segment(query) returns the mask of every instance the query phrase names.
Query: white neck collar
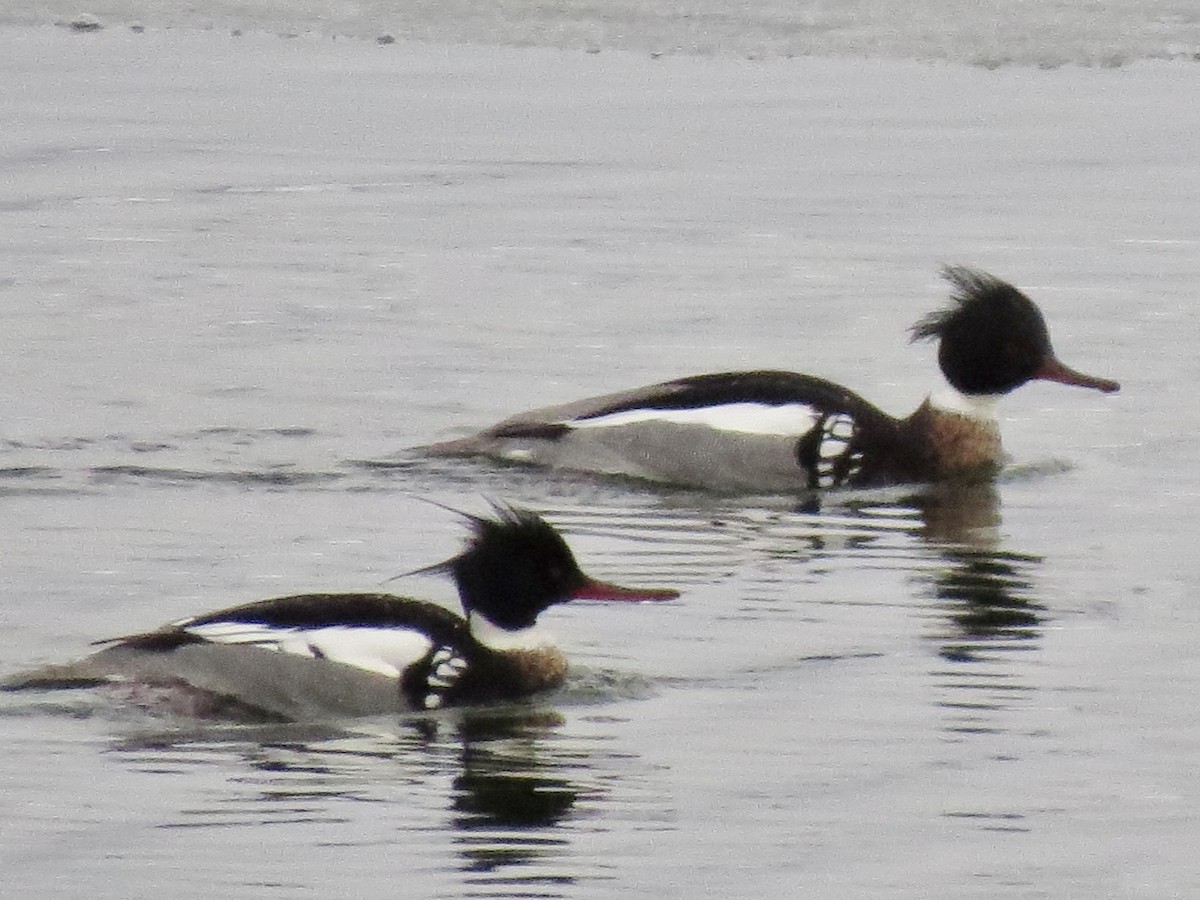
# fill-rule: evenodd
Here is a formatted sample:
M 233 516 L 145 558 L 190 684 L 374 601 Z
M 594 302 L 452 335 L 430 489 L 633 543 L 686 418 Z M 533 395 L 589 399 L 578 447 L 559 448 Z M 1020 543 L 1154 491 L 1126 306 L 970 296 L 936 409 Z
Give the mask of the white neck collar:
M 492 650 L 501 652 L 523 650 L 534 650 L 554 646 L 555 642 L 549 632 L 537 625 L 513 631 L 499 627 L 480 614 L 472 611 L 467 616 L 470 632 L 481 644 Z
M 929 398 L 930 406 L 940 411 L 952 413 L 983 422 L 996 422 L 995 406 L 1003 395 L 999 394 L 983 394 L 967 395 L 947 384 L 932 393 Z

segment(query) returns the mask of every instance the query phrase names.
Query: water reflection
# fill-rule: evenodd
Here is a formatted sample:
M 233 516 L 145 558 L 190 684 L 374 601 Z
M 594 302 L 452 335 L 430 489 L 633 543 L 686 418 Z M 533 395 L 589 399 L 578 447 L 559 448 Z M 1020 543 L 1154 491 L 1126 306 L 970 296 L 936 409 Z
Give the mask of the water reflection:
M 419 848 L 425 868 L 489 896 L 563 896 L 561 890 L 582 880 L 605 877 L 593 855 L 579 847 L 581 836 L 597 832 L 594 803 L 604 803 L 616 766 L 630 779 L 631 756 L 562 733 L 562 715 L 549 708 L 516 706 L 484 710 L 465 710 L 389 723 L 373 721 L 370 728 L 309 725 L 222 726 L 137 732 L 112 746 L 135 770 L 158 776 L 191 776 L 198 788 L 206 783 L 206 771 L 220 774 L 221 786 L 203 792 L 206 801 L 166 813 L 161 828 L 224 828 L 249 825 L 291 826 L 321 833 L 335 827 L 338 843 L 367 847 L 395 844 L 410 859 Z M 580 811 L 580 800 L 588 800 L 590 812 Z
M 945 613 L 948 628 L 933 639 L 944 642 L 940 652 L 945 659 L 963 663 L 983 661 L 998 652 L 1030 649 L 1039 635 L 1045 607 L 1032 597 L 1033 584 L 1025 572 L 1042 561 L 1038 557 L 966 549 L 958 552 L 946 552 L 945 557 L 950 564 L 933 579 L 934 594 Z
M 982 484 L 953 488 L 944 486 L 918 498 L 927 527 L 923 536 L 942 562 L 929 579 L 933 597 L 944 614 L 948 627 L 933 638 L 945 642 L 940 655 L 958 661 L 979 661 L 994 651 L 1027 646 L 1038 637 L 1045 606 L 1034 597 L 1034 580 L 1043 558 L 1002 548 L 998 530 L 1001 521 L 999 493 L 992 484 Z
M 460 730 L 462 741 L 462 772 L 453 779 L 456 793 L 452 806 L 456 813 L 455 827 L 466 831 L 495 827 L 532 828 L 553 825 L 565 817 L 575 804 L 579 792 L 569 779 L 545 773 L 537 754 L 537 740 L 530 730 L 535 723 L 540 729 L 558 723 L 558 718 L 549 714 L 534 722 L 525 717 L 481 712 L 465 719 Z
M 928 544 L 976 547 L 984 551 L 994 550 L 999 542 L 999 527 L 1002 520 L 999 492 L 993 482 L 930 485 L 910 498 L 910 502 L 918 509 L 923 523 L 922 537 Z
M 1036 596 L 1035 580 L 1043 558 L 1002 548 L 1000 537 L 1000 500 L 997 488 L 991 483 L 966 486 L 941 486 L 924 494 L 920 502 L 927 525 L 925 535 L 929 548 L 937 554 L 937 565 L 917 579 L 933 601 L 936 615 L 928 638 L 937 645 L 940 664 L 931 672 L 941 695 L 936 702 L 947 715 L 943 726 L 949 734 L 960 736 L 1003 731 L 1000 717 L 1033 691 L 1016 665 L 1019 655 L 1038 649 L 1047 607 Z
M 943 728 L 955 735 L 1003 730 L 1001 713 L 1014 707 L 1031 690 L 1019 661 L 1039 648 L 1048 610 L 1036 587 L 1043 558 L 1004 547 L 1000 489 L 993 483 L 931 485 L 923 488 L 809 497 L 786 512 L 738 511 L 726 519 L 725 533 L 742 533 L 763 570 L 762 558 L 788 563 L 786 571 L 772 565 L 743 596 L 758 592 L 777 607 L 790 601 L 798 583 L 839 580 L 839 589 L 824 604 L 842 605 L 869 602 L 906 605 L 924 626 L 924 636 L 935 649 L 936 705 L 946 713 Z M 906 598 L 897 599 L 889 582 L 899 574 L 907 584 Z
M 569 832 L 555 827 L 571 816 L 582 788 L 561 773 L 545 767 L 527 733 L 517 739 L 516 751 L 510 739 L 498 743 L 492 738 L 479 739 L 480 725 L 490 729 L 497 721 L 492 719 L 468 725 L 474 737 L 464 737 L 462 749 L 462 772 L 455 776 L 451 824 L 464 869 L 472 874 L 474 883 L 482 879 L 494 887 L 517 878 L 525 889 L 537 885 L 539 895 L 554 896 L 546 890 L 575 882 L 577 877 L 559 863 L 570 847 Z
M 561 719 L 553 713 L 513 716 L 504 712 L 476 711 L 462 720 L 459 730 L 461 745 L 461 771 L 454 778 L 450 807 L 454 814 L 451 819 L 462 868 L 472 874 L 472 881 L 483 879 L 494 886 L 514 877 L 527 889 L 537 884 L 539 896 L 556 896 L 545 892 L 555 885 L 568 885 L 576 880 L 573 874 L 539 871 L 569 850 L 571 842 L 565 833 L 554 828 L 571 816 L 583 790 L 559 768 L 547 765 L 540 747 Z
M 614 550 L 614 565 L 622 571 L 638 558 L 656 583 L 686 584 L 689 577 L 700 583 L 701 602 L 692 601 L 685 626 L 692 641 L 709 639 L 703 655 L 743 660 L 736 646 L 749 644 L 757 662 L 744 670 L 758 690 L 774 670 L 812 664 L 810 659 L 783 648 L 829 649 L 828 661 L 862 660 L 859 651 L 880 650 L 879 659 L 895 660 L 914 631 L 927 651 L 917 665 L 917 683 L 894 693 L 924 710 L 935 709 L 936 760 L 948 770 L 969 767 L 976 756 L 1011 759 L 1037 749 L 1029 715 L 1037 695 L 1049 605 L 1044 595 L 1042 558 L 1007 545 L 1001 482 L 815 496 L 797 504 L 774 500 L 746 503 L 707 501 L 673 495 L 647 510 L 631 511 L 628 502 L 606 512 L 601 505 L 551 510 L 570 532 L 632 535 L 646 556 L 630 556 L 627 544 Z M 1007 793 L 966 791 L 941 812 L 950 821 L 991 833 L 1028 831 L 1025 812 L 1006 803 Z M 843 698 L 869 711 L 872 697 L 849 693 Z M 727 665 L 712 677 L 728 681 L 735 670 Z M 605 559 L 604 547 L 588 557 Z M 694 654 L 695 642 L 679 649 Z M 877 722 L 890 722 L 882 709 Z

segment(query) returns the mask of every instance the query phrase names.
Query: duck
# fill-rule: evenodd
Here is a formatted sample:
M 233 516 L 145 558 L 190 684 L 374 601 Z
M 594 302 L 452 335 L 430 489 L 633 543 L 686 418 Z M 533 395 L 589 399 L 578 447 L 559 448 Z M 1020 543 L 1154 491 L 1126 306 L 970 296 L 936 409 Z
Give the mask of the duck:
M 834 488 L 869 488 L 906 483 L 990 480 L 1005 462 L 996 410 L 997 400 L 1032 380 L 1043 380 L 1110 393 L 1120 390 L 1116 381 L 1079 372 L 1057 359 L 1041 309 L 1023 292 L 1001 278 L 971 267 L 945 266 L 941 274 L 951 284 L 950 304 L 923 317 L 909 330 L 912 341 L 937 341 L 939 367 L 946 382 L 907 417 L 894 417 L 840 384 L 812 375 L 770 369 L 701 374 L 516 414 L 476 433 L 419 448 L 430 457 L 470 457 L 724 492 L 806 492 Z
M 355 716 L 486 705 L 520 700 L 561 686 L 567 674 L 567 659 L 538 619 L 550 606 L 574 600 L 661 601 L 679 597 L 676 589 L 628 588 L 586 576 L 563 536 L 539 514 L 515 506 L 493 504 L 494 516 L 464 515 L 471 531 L 462 551 L 446 561 L 405 574 L 443 573 L 455 581 L 462 608 L 461 615 L 433 602 L 385 593 L 308 593 L 260 600 L 174 621 L 155 630 L 97 642 L 103 648 L 76 662 L 46 666 L 6 678 L 0 685 L 5 690 L 121 687 L 130 701 L 199 717 L 292 721 L 326 713 Z

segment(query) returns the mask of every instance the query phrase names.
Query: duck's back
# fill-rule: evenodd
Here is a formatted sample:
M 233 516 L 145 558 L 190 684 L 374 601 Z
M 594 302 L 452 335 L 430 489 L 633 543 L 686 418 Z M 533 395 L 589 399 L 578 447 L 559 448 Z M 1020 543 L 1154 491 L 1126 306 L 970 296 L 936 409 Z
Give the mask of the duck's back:
M 180 621 L 161 629 L 116 639 L 88 657 L 67 664 L 47 666 L 6 679 L 5 689 L 46 689 L 111 685 L 127 690 L 133 700 L 145 699 L 148 705 L 160 700 L 190 714 L 226 715 L 232 712 L 286 719 L 303 719 L 316 714 L 351 716 L 393 713 L 415 708 L 402 683 L 402 676 L 422 667 L 439 646 L 471 646 L 465 621 L 450 611 L 424 601 L 390 594 L 298 594 L 251 603 Z
M 699 375 L 517 414 L 477 434 L 426 448 L 434 454 L 460 456 L 482 455 L 503 460 L 610 475 L 621 475 L 680 485 L 732 491 L 791 491 L 869 482 L 874 476 L 874 456 L 898 440 L 897 422 L 848 389 L 824 379 L 787 371 L 760 370 Z

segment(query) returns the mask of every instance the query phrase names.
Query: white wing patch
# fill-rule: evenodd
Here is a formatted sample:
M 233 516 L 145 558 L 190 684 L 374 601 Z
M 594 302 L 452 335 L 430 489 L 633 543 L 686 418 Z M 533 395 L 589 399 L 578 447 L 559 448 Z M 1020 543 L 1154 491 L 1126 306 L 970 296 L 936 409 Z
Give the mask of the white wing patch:
M 317 628 L 282 627 L 256 623 L 223 621 L 195 625 L 181 624 L 184 631 L 215 643 L 245 645 L 313 658 L 329 660 L 397 679 L 410 664 L 423 658 L 433 648 L 433 642 L 426 636 L 411 629 L 332 626 Z
M 820 415 L 804 403 L 773 405 L 751 402 L 739 402 L 719 405 L 677 409 L 662 409 L 646 408 L 627 410 L 589 418 L 568 420 L 561 423 L 575 429 L 613 427 L 641 423 L 663 422 L 702 425 L 718 430 L 754 434 L 779 435 L 801 435 L 806 433 L 819 421 Z

